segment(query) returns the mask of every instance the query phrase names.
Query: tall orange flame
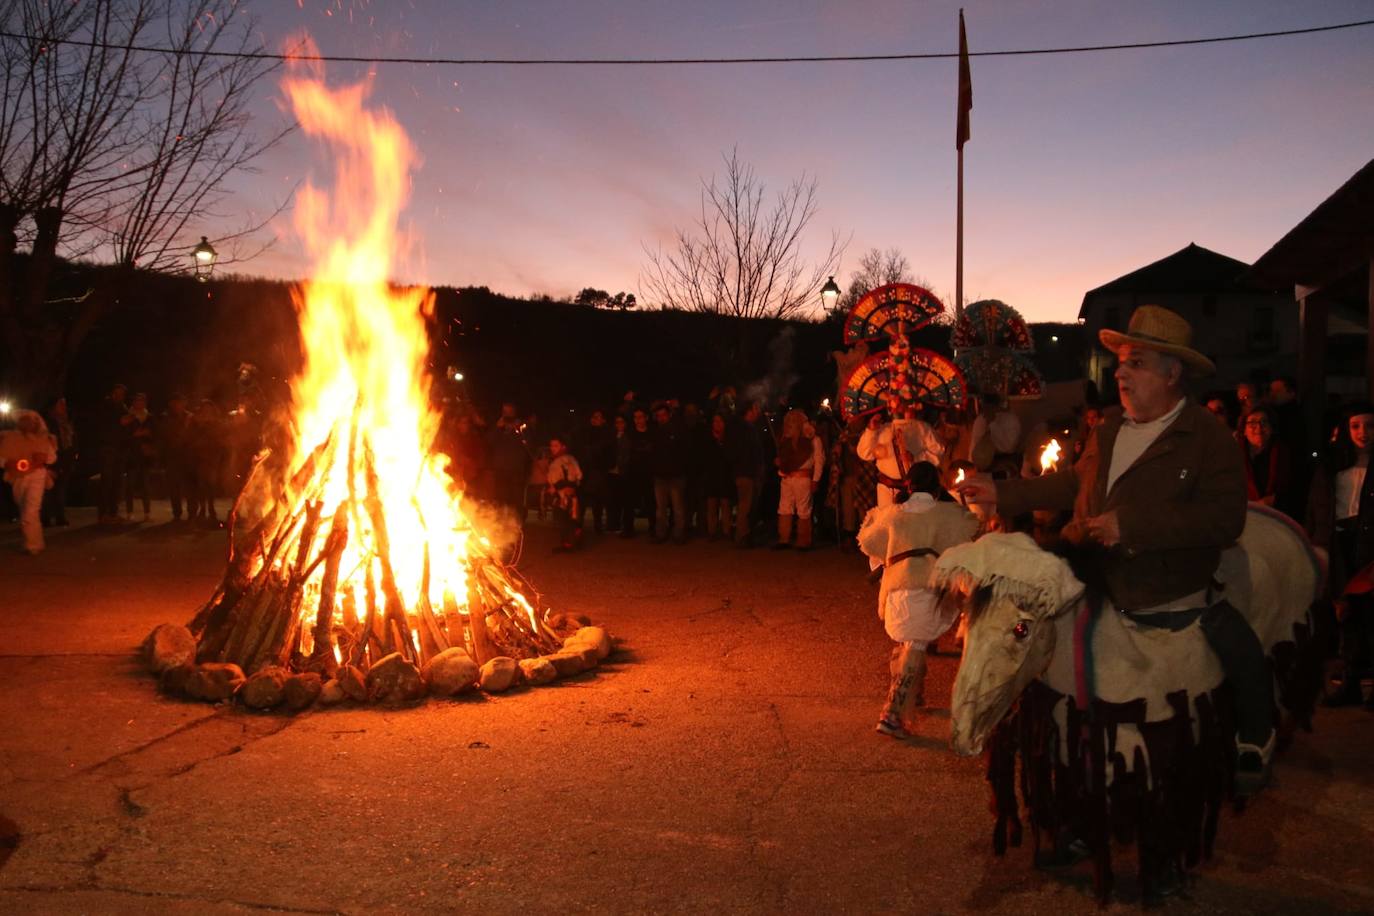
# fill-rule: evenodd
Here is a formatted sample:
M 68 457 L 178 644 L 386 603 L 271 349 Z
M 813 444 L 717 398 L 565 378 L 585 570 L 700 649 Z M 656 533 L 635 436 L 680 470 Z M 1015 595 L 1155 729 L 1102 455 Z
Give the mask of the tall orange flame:
M 407 624 L 395 642 L 413 643 L 418 656 L 426 621 L 466 612 L 476 556 L 490 557 L 492 546 L 473 526 L 446 471 L 447 459 L 433 448 L 440 418 L 431 405 L 426 320 L 433 308 L 433 292 L 422 288 L 395 288 L 390 282 L 393 255 L 401 245 L 396 226 L 404 208 L 416 156 L 403 130 L 388 112 L 368 108 L 365 86 L 329 90 L 320 80 L 294 77 L 284 80 L 285 93 L 305 133 L 326 142 L 332 151 L 333 187 L 327 190 L 308 183 L 299 195 L 294 223 L 314 262 L 312 277 L 294 292 L 304 349 L 303 369 L 293 385 L 294 451 L 290 459 L 301 492 L 283 494 L 287 505 L 309 502 L 321 520 L 346 519 L 347 543 L 338 562 L 337 586 L 323 589 L 319 576 L 305 584 L 298 649 L 309 654 L 315 637 L 307 617 L 321 600 L 333 604 L 324 613 L 343 624 L 346 606 L 359 594 L 393 590 Z M 536 610 L 512 584 L 484 571 L 481 586 L 495 592 L 490 603 L 520 613 L 536 637 L 542 628 Z M 326 551 L 324 522 L 300 546 L 301 557 Z M 444 632 L 461 643 L 461 625 L 432 626 L 442 644 Z M 290 557 L 276 559 L 286 569 Z

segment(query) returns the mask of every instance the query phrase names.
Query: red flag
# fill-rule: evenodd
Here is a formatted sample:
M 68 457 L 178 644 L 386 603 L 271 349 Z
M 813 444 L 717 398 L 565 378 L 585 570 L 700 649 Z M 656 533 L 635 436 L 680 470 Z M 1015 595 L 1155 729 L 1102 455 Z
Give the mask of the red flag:
M 959 47 L 956 149 L 961 150 L 970 135 L 969 118 L 972 105 L 972 94 L 968 47 L 966 37 L 963 13 L 961 8 L 959 15 Z

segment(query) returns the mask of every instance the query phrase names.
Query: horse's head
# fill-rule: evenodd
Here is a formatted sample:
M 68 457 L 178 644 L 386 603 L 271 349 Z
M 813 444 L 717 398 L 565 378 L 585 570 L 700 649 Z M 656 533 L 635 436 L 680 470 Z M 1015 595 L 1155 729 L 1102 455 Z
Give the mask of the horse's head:
M 951 702 L 951 742 L 956 753 L 975 755 L 1027 685 L 1047 669 L 1055 647 L 1054 618 L 1083 593 L 1083 584 L 1072 574 L 1066 562 L 1040 548 L 1025 534 L 993 534 L 946 551 L 938 560 L 934 574 L 936 587 L 956 593 L 969 619 L 964 651 Z

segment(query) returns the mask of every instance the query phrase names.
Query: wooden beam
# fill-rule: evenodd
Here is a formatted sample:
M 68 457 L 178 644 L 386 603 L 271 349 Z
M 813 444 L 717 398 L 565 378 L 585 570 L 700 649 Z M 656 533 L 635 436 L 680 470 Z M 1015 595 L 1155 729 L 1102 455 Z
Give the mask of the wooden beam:
M 1328 306 L 1317 289 L 1297 285 L 1294 295 L 1299 304 L 1300 325 L 1299 330 L 1299 396 L 1304 407 L 1309 431 L 1319 427 L 1326 400 L 1325 352 L 1328 345 Z
M 1374 401 L 1374 255 L 1371 255 L 1369 263 L 1368 288 L 1367 295 L 1368 302 L 1367 317 L 1367 340 L 1366 375 L 1367 393 L 1370 399 Z

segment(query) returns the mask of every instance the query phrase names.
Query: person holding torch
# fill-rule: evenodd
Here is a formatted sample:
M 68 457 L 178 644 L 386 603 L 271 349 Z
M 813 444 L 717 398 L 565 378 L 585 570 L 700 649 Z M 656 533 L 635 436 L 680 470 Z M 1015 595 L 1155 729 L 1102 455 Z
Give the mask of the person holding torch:
M 11 486 L 15 502 L 19 509 L 25 552 L 35 556 L 45 549 L 40 515 L 43 497 L 49 481 L 47 467 L 57 460 L 56 441 L 48 432 L 40 414 L 30 410 L 19 411 L 15 428 L 0 434 L 0 462 L 3 466 L 3 480 Z
M 1133 313 L 1126 332 L 1102 329 L 1099 340 L 1119 359 L 1115 375 L 1122 408 L 1108 412 L 1076 464 L 1061 462 L 1059 469 L 1035 478 L 995 481 L 981 474 L 966 480 L 958 487 L 962 499 L 1010 518 L 1032 509 L 1072 510 L 1072 518 L 1061 533 L 1068 542 L 1096 545 L 1106 589 L 1114 606 L 1138 626 L 1176 632 L 1197 622 L 1234 689 L 1237 727 L 1235 795 L 1248 798 L 1267 784 L 1274 745 L 1273 681 L 1261 642 L 1241 614 L 1212 583 L 1223 551 L 1239 538 L 1246 521 L 1246 482 L 1241 454 L 1228 430 L 1204 408 L 1186 397 L 1189 377 L 1215 373 L 1214 363 L 1192 346 L 1192 328 L 1183 317 L 1158 305 L 1143 305 Z

